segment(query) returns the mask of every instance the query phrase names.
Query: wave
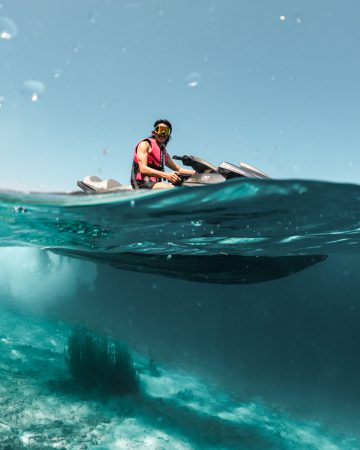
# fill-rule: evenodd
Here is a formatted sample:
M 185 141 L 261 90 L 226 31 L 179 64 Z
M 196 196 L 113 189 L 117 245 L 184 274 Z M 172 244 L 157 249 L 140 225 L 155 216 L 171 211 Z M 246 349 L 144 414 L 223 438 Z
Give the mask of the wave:
M 290 267 L 290 274 L 324 259 L 326 255 L 345 253 L 358 253 L 360 246 L 360 185 L 303 180 L 236 180 L 225 183 L 196 188 L 180 188 L 169 191 L 133 191 L 93 195 L 73 193 L 29 193 L 0 191 L 0 246 L 34 246 L 80 258 L 103 261 L 118 267 L 164 274 L 202 281 L 216 278 L 215 273 L 224 273 L 217 282 L 250 282 L 275 278 L 289 274 L 281 269 L 271 275 L 268 269 L 277 258 L 278 266 Z M 259 275 L 259 261 L 264 268 L 263 275 Z M 240 275 L 230 268 L 235 266 Z M 245 266 L 251 267 L 246 275 Z

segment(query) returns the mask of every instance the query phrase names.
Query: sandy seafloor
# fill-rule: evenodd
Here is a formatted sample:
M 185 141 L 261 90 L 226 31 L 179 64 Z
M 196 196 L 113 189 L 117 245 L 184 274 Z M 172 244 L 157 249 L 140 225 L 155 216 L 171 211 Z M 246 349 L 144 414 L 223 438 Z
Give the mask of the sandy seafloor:
M 75 386 L 69 374 L 64 355 L 70 328 L 67 324 L 22 314 L 12 309 L 1 307 L 0 324 L 0 449 L 108 449 L 176 449 L 314 449 L 339 450 L 360 448 L 360 441 L 353 436 L 343 434 L 312 420 L 296 416 L 278 405 L 268 404 L 258 398 L 237 398 L 218 386 L 188 371 L 153 361 L 140 355 L 133 355 L 136 365 L 140 373 L 141 393 L 133 396 L 112 396 L 99 391 L 85 391 Z

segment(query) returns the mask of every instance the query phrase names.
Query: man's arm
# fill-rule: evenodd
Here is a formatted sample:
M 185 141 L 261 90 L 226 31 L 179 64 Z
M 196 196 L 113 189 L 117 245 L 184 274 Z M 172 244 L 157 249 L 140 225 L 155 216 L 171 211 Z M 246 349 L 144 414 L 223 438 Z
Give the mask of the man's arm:
M 191 175 L 196 173 L 194 170 L 186 169 L 176 164 L 168 154 L 166 165 L 173 170 L 181 174 L 186 174 Z
M 179 177 L 173 172 L 172 173 L 168 173 L 148 167 L 148 155 L 151 148 L 147 141 L 142 141 L 138 146 L 137 151 L 137 155 L 140 173 L 144 175 L 155 176 L 166 179 L 172 183 L 176 183 L 180 181 Z

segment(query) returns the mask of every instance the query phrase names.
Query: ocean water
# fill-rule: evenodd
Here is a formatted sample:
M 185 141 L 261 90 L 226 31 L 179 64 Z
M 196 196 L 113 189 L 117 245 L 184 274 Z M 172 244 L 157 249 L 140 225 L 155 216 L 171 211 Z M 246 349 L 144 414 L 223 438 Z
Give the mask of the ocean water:
M 213 255 L 278 256 L 356 253 L 359 248 L 360 222 L 358 204 L 360 197 L 360 189 L 358 185 L 299 180 L 254 180 L 239 179 L 195 189 L 183 187 L 172 191 L 131 191 L 98 195 L 56 194 L 28 194 L 2 191 L 0 195 L 1 231 L 1 242 L 2 246 L 35 245 L 51 249 L 62 248 L 69 250 L 110 254 L 133 252 L 139 254 L 208 256 Z
M 359 185 L 297 180 L 235 180 L 228 183 L 198 188 L 181 188 L 167 192 L 126 192 L 99 195 L 27 193 L 3 190 L 0 194 L 0 245 L 1 275 L 0 363 L 1 377 L 0 448 L 125 449 L 360 449 L 358 421 L 360 414 L 359 290 L 360 192 Z M 64 354 L 73 325 L 81 324 L 127 342 L 140 376 L 140 394 L 117 397 L 98 390 L 79 389 L 71 378 Z

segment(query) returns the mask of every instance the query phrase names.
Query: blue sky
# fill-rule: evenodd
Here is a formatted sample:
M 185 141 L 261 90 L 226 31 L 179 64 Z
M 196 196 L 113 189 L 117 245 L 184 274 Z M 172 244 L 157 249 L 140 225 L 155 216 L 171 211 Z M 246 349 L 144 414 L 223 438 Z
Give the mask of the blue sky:
M 128 183 L 133 150 L 136 142 L 149 133 L 155 118 L 166 117 L 174 123 L 173 139 L 168 148 L 170 154 L 196 154 L 215 163 L 245 161 L 258 167 L 276 178 L 306 178 L 359 183 L 360 154 L 359 150 L 360 60 L 359 52 L 360 38 L 360 2 L 356 0 L 335 1 L 311 0 L 198 0 L 194 3 L 177 0 L 84 0 L 55 2 L 48 0 L 0 0 L 0 112 L 0 187 L 16 189 L 68 190 L 76 188 L 76 180 L 91 174 Z M 45 90 L 37 101 L 32 101 L 27 81 L 35 81 Z M 3 38 L 10 29 L 11 39 Z

